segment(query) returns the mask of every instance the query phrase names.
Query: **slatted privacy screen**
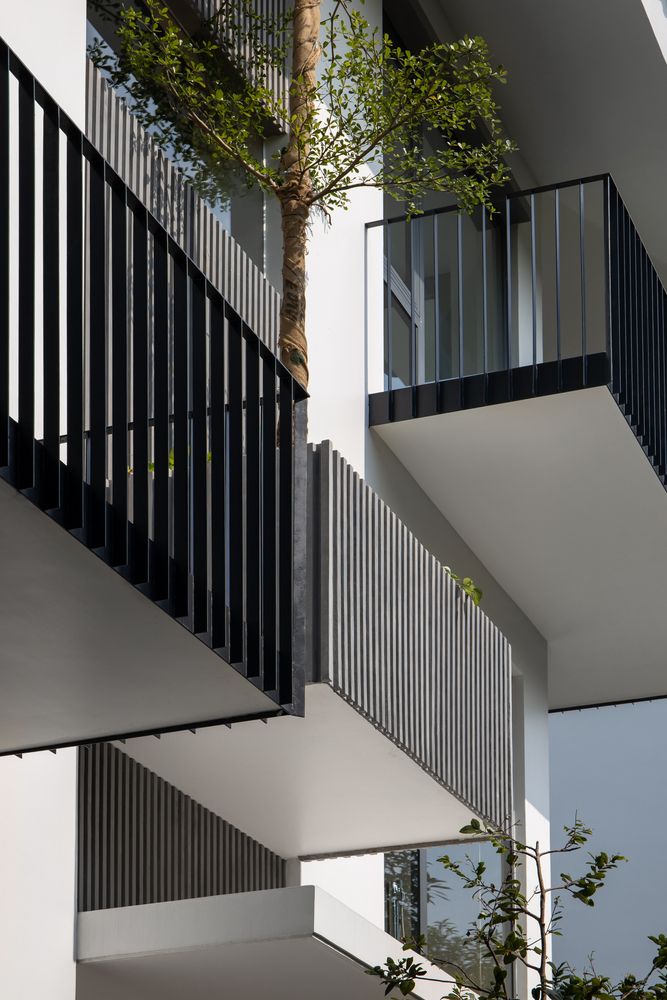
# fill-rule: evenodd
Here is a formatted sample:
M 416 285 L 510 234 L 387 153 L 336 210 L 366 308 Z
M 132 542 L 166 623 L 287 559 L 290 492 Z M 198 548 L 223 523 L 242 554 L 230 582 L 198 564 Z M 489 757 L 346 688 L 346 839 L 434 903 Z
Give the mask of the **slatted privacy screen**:
M 248 45 L 246 36 L 251 26 L 247 17 L 248 6 L 257 18 L 256 24 L 265 25 L 268 30 L 260 32 L 260 42 L 267 45 L 267 35 L 273 25 L 278 26 L 286 11 L 292 7 L 292 0 L 190 0 L 192 5 L 203 20 L 210 21 L 224 6 L 231 7 L 231 13 L 241 27 L 241 31 L 236 47 L 237 54 L 239 61 L 244 63 L 251 78 L 253 71 L 252 52 Z M 268 88 L 282 107 L 287 108 L 288 96 L 288 82 L 284 66 L 276 66 L 271 69 L 269 79 L 265 81 Z
M 280 296 L 252 260 L 224 227 L 219 217 L 196 193 L 181 171 L 174 165 L 142 127 L 125 102 L 106 81 L 98 69 L 89 60 L 87 70 L 87 137 L 128 187 L 226 299 L 232 307 L 272 351 L 276 354 L 280 306 Z
M 85 911 L 283 887 L 285 883 L 285 862 L 281 858 L 110 744 L 97 744 L 79 749 L 78 786 L 78 911 Z
M 314 599 L 314 647 L 315 679 L 326 682 L 473 811 L 500 825 L 511 816 L 511 652 L 508 642 L 487 616 L 466 597 L 443 567 L 328 442 L 309 447 L 309 501 L 313 505 L 312 552 Z
M 292 634 L 293 622 L 294 435 L 276 429 L 292 427 L 294 404 L 304 395 L 284 368 L 164 228 L 2 43 L 0 47 L 0 370 L 0 464 L 3 476 L 208 644 L 284 707 L 293 704 Z

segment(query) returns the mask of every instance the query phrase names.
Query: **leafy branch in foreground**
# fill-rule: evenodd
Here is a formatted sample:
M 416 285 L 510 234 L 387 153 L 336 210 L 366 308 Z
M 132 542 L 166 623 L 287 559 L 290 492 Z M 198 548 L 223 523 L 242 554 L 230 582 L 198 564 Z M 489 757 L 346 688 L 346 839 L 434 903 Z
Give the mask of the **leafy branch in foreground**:
M 483 203 L 491 209 L 492 190 L 508 178 L 504 157 L 514 148 L 502 130 L 493 87 L 506 79 L 503 68 L 492 66 L 485 41 L 478 37 L 430 44 L 415 54 L 403 48 L 368 22 L 359 6 L 364 0 L 334 0 L 329 16 L 322 19 L 319 0 L 294 0 L 293 9 L 285 16 L 258 15 L 251 2 L 226 3 L 194 34 L 187 33 L 163 0 L 144 0 L 139 6 L 124 6 L 116 0 L 94 0 L 103 15 L 112 20 L 120 46 L 118 54 L 98 45 L 91 54 L 115 85 L 132 92 L 132 110 L 163 146 L 177 156 L 197 188 L 211 198 L 225 199 L 235 178 L 276 198 L 281 212 L 283 244 L 283 286 L 279 341 L 282 361 L 305 386 L 308 380 L 308 349 L 306 337 L 306 264 L 309 227 L 314 209 L 326 214 L 348 205 L 351 192 L 362 188 L 381 189 L 407 204 L 410 213 L 418 213 L 422 197 L 429 191 L 452 193 L 465 211 Z M 285 135 L 284 146 L 272 157 L 265 157 L 260 139 L 266 122 L 278 123 Z M 291 52 L 287 101 L 272 83 Z
M 535 1000 L 667 1000 L 667 936 L 663 934 L 649 937 L 657 949 L 649 970 L 642 976 L 629 974 L 616 984 L 592 967 L 578 973 L 567 963 L 556 964 L 549 959 L 550 938 L 558 933 L 562 915 L 561 899 L 567 897 L 592 907 L 596 894 L 604 885 L 608 874 L 626 860 L 621 854 L 589 853 L 580 873 L 561 872 L 555 885 L 547 885 L 546 865 L 580 850 L 587 844 L 592 832 L 577 818 L 572 826 L 565 828 L 565 842 L 560 848 L 541 851 L 539 844 L 527 845 L 515 838 L 510 831 L 499 831 L 474 819 L 460 831 L 463 835 L 487 839 L 504 861 L 504 874 L 497 884 L 488 879 L 484 861 L 459 864 L 446 855 L 439 859 L 446 871 L 456 876 L 478 904 L 480 913 L 466 934 L 487 956 L 491 974 L 489 981 L 479 981 L 451 955 L 438 956 L 437 960 L 446 970 L 446 978 L 434 979 L 429 970 L 411 955 L 388 959 L 368 972 L 382 981 L 386 997 L 396 988 L 403 997 L 417 989 L 420 981 L 443 982 L 447 991 L 442 995 L 450 1000 L 471 1000 L 475 997 L 487 997 L 493 1000 L 516 1000 L 518 995 L 512 972 L 513 968 L 523 966 L 537 983 L 531 992 Z M 403 951 L 424 949 L 425 940 L 406 940 Z

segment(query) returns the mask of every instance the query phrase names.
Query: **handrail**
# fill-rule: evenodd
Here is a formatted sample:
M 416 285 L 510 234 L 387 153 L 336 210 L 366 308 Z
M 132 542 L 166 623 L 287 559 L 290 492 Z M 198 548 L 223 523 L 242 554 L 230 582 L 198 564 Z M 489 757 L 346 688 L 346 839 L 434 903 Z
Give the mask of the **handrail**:
M 609 180 L 613 183 L 612 175 L 608 173 L 602 173 L 541 186 L 513 191 L 499 191 L 494 201 L 518 199 L 580 185 Z M 376 228 L 385 225 L 422 219 L 436 215 L 453 213 L 461 211 L 459 204 L 448 206 L 443 206 L 431 209 L 427 209 L 411 215 L 407 213 L 397 216 L 392 216 L 385 219 L 371 221 L 365 224 L 366 229 Z

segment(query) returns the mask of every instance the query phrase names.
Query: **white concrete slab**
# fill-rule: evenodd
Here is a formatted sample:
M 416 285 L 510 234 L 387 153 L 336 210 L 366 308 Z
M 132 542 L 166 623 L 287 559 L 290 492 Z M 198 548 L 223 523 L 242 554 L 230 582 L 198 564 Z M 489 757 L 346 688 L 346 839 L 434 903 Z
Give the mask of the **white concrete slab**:
M 148 738 L 128 741 L 122 749 L 147 767 L 284 858 L 334 855 L 422 843 L 441 843 L 453 838 L 474 813 L 324 683 L 306 687 L 305 718 L 283 717 L 265 724 L 246 721 L 238 726 L 165 735 L 160 741 Z
M 0 483 L 0 752 L 144 730 L 156 727 L 276 710 L 276 705 L 209 649 L 4 481 Z
M 388 956 L 402 957 L 400 943 L 317 887 L 304 886 L 283 889 L 85 913 L 78 916 L 78 939 L 77 1000 L 197 1000 L 209 1000 L 213 997 L 246 997 L 250 1000 L 292 1000 L 296 997 L 314 997 L 324 1000 L 352 997 L 356 1000 L 381 1000 L 384 991 L 378 979 L 365 975 L 366 968 L 384 962 Z M 444 986 L 431 982 L 422 984 L 413 995 L 421 1000 L 440 1000 Z M 443 978 L 443 974 L 429 965 L 432 976 Z
M 550 705 L 556 708 L 667 694 L 667 495 L 607 388 L 603 387 L 385 425 L 377 431 L 482 562 L 549 642 Z

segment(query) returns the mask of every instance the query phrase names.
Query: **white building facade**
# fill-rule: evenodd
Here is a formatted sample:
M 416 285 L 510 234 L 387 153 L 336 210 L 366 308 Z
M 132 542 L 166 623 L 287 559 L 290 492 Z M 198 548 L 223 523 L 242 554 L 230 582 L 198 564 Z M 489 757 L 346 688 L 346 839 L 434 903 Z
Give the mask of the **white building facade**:
M 364 12 L 409 45 L 480 33 L 510 76 L 502 101 L 506 130 L 517 141 L 512 186 L 492 220 L 437 206 L 410 224 L 369 190 L 312 232 L 308 263 L 309 399 L 277 360 L 279 228 L 275 207 L 258 197 L 234 198 L 226 214 L 205 206 L 87 59 L 85 38 L 100 27 L 83 0 L 35 1 L 0 9 L 0 380 L 1 563 L 0 652 L 0 886 L 0 989 L 7 1000 L 172 1000 L 213 996 L 370 998 L 383 994 L 365 970 L 400 952 L 400 939 L 448 918 L 447 905 L 427 899 L 426 884 L 439 844 L 454 844 L 472 815 L 499 825 L 514 821 L 527 841 L 550 842 L 548 711 L 667 695 L 661 656 L 667 629 L 661 598 L 667 551 L 667 429 L 663 215 L 658 186 L 667 158 L 659 95 L 667 77 L 664 12 L 658 0 L 564 3 L 549 12 L 520 0 L 507 7 L 482 0 L 366 1 Z M 457 587 L 446 568 L 473 578 L 485 594 L 479 609 Z M 444 988 L 428 982 L 414 995 L 435 1000 Z M 294 417 L 295 435 L 275 434 Z

